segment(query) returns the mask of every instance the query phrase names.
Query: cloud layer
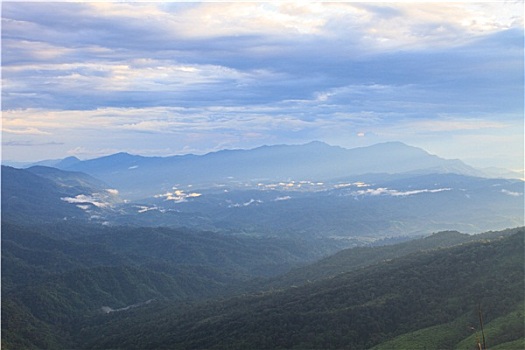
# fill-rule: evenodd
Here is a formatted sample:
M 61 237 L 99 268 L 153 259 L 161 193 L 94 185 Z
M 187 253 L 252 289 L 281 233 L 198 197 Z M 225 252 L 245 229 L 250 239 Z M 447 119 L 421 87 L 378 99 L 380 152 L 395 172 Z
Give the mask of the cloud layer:
M 201 153 L 223 148 L 248 148 L 263 144 L 308 142 L 315 139 L 350 147 L 391 140 L 404 141 L 444 156 L 465 158 L 482 163 L 485 155 L 493 164 L 523 169 L 523 2 L 418 4 L 410 3 L 256 3 L 178 2 L 156 3 L 38 3 L 8 2 L 2 4 L 2 61 L 3 155 L 7 159 L 28 160 L 76 155 L 87 158 L 117 151 L 162 155 L 192 152 Z M 31 144 L 40 145 L 29 155 L 26 147 Z

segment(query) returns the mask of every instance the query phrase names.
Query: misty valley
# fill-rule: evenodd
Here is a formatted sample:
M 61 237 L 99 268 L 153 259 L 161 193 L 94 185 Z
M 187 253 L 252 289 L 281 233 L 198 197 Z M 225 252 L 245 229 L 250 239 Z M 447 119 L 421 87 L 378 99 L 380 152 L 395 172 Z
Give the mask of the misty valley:
M 524 318 L 524 183 L 520 174 L 493 175 L 457 160 L 445 159 L 397 141 L 350 149 L 314 142 L 307 144 L 266 146 L 245 150 L 224 150 L 201 155 L 146 157 L 123 153 L 87 160 L 73 158 L 48 160 L 19 167 L 2 165 L 2 349 L 433 349 L 456 348 L 525 349 Z

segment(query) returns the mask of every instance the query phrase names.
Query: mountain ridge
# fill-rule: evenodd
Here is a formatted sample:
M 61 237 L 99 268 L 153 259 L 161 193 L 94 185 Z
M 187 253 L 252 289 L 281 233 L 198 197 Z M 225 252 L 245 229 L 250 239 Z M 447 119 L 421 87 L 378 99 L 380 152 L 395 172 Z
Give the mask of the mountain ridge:
M 231 299 L 205 303 L 186 310 L 168 305 L 153 307 L 125 315 L 115 315 L 111 319 L 99 317 L 92 321 L 93 327 L 85 327 L 81 339 L 88 340 L 92 348 L 110 348 L 123 346 L 131 348 L 283 348 L 321 349 L 338 348 L 369 349 L 403 335 L 408 336 L 428 327 L 447 327 L 448 334 L 438 339 L 440 343 L 430 344 L 431 348 L 451 348 L 465 340 L 471 340 L 474 347 L 473 331 L 464 325 L 476 325 L 479 320 L 477 310 L 481 304 L 484 308 L 484 321 L 488 324 L 517 310 L 523 299 L 523 229 L 510 236 L 428 251 L 421 251 L 306 285 L 236 297 Z M 523 339 L 523 328 L 507 332 L 511 339 L 490 338 L 494 345 Z M 104 326 L 112 327 L 112 337 L 96 336 Z M 423 338 L 413 348 L 423 348 Z M 460 329 L 449 330 L 451 326 L 463 325 Z M 516 325 L 523 325 L 517 318 Z M 97 322 L 106 322 L 102 327 Z M 134 335 L 133 342 L 128 341 Z
M 217 183 L 240 182 L 245 183 L 256 180 L 271 181 L 306 180 L 325 181 L 350 175 L 370 173 L 455 173 L 472 176 L 481 176 L 480 172 L 461 161 L 441 158 L 422 149 L 399 142 L 380 143 L 375 145 L 348 149 L 318 141 L 314 141 L 306 144 L 262 146 L 246 150 L 242 149 L 224 150 L 198 155 L 191 154 L 162 157 L 146 157 L 122 152 L 98 158 L 76 162 L 58 163 L 57 167 L 63 170 L 84 172 L 102 180 L 132 199 L 138 199 L 166 192 L 178 185 L 212 186 Z

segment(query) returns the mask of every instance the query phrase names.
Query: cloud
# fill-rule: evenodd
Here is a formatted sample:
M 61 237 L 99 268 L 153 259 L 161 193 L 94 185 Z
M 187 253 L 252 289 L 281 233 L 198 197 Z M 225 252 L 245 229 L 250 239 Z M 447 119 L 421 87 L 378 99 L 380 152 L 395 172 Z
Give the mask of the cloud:
M 2 141 L 2 145 L 4 146 L 15 147 L 22 146 L 20 147 L 25 147 L 56 146 L 60 146 L 64 144 L 65 143 L 50 141 L 52 142 L 42 142 L 26 141 L 20 140 L 22 141 Z
M 235 203 L 231 204 L 228 206 L 229 208 L 246 207 L 253 205 L 262 204 L 263 202 L 262 200 L 256 199 L 258 200 L 252 199 L 249 200 L 249 201 L 242 203 Z
M 446 191 L 450 191 L 450 188 L 428 189 L 415 190 L 407 191 L 401 191 L 385 188 L 378 188 L 374 189 L 370 189 L 355 191 L 351 193 L 354 196 L 363 196 L 367 195 L 374 196 L 387 195 L 397 197 L 401 197 L 414 195 L 424 193 L 436 193 Z
M 110 207 L 111 203 L 107 202 L 107 196 L 103 194 L 93 193 L 95 194 L 89 195 L 81 194 L 74 197 L 64 197 L 60 199 L 66 202 L 74 204 L 78 204 L 85 207 L 89 204 L 99 208 L 103 208 Z
M 187 202 L 189 197 L 190 198 L 196 198 L 202 196 L 202 194 L 194 192 L 192 193 L 187 193 L 184 191 L 173 187 L 173 191 L 164 193 L 165 194 L 160 194 L 153 196 L 156 198 L 163 198 L 167 201 L 172 201 L 176 203 L 180 203 Z
M 33 138 L 32 142 L 49 142 L 50 138 L 64 144 L 62 152 L 83 150 L 84 154 L 98 155 L 103 151 L 135 150 L 144 154 L 168 154 L 188 150 L 203 152 L 225 147 L 248 148 L 270 143 L 298 143 L 318 139 L 335 142 L 348 147 L 397 138 L 408 142 L 434 139 L 436 144 L 449 131 L 457 137 L 483 131 L 506 132 L 523 118 L 523 3 L 362 3 L 346 2 L 324 3 L 254 3 L 250 2 L 216 3 L 155 2 L 151 3 L 38 3 L 6 2 L 2 9 L 2 104 L 5 141 L 12 144 Z M 59 154 L 41 153 L 54 157 Z
M 524 195 L 522 194 L 524 193 L 515 192 L 504 189 L 502 189 L 501 192 L 507 195 L 516 197 Z
M 8 133 L 13 134 L 26 135 L 24 134 L 33 135 L 50 135 L 51 133 L 43 131 L 33 127 L 24 127 L 17 129 L 11 129 L 8 127 L 4 127 L 3 126 L 2 131 Z

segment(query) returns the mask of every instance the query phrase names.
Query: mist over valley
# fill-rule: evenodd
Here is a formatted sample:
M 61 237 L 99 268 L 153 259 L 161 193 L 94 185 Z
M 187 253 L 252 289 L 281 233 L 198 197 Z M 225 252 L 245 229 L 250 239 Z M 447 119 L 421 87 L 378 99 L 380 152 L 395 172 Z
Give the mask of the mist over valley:
M 206 2 L 165 1 L 46 2 L 3 1 L 1 5 L 2 152 L 1 157 L 1 350 L 40 349 L 316 349 L 434 349 L 525 350 L 525 304 L 524 47 L 524 1 L 488 2 Z
M 224 346 L 337 347 L 350 344 L 360 349 L 390 341 L 403 334 L 390 324 L 376 323 L 383 335 L 358 330 L 368 324 L 356 310 L 389 305 L 404 310 L 394 293 L 381 296 L 385 279 L 387 269 L 423 268 L 432 254 L 447 264 L 431 267 L 439 279 L 452 262 L 442 254 L 462 260 L 470 248 L 482 255 L 486 254 L 472 243 L 494 244 L 514 267 L 486 267 L 500 277 L 511 273 L 516 282 L 507 288 L 520 288 L 523 272 L 520 256 L 524 251 L 506 252 L 505 241 L 523 242 L 523 228 L 518 228 L 523 222 L 523 180 L 491 178 L 457 160 L 447 160 L 399 142 L 349 150 L 316 142 L 302 145 L 267 146 L 250 150 L 221 151 L 213 154 L 152 158 L 120 154 L 84 161 L 67 159 L 45 167 L 42 163 L 24 168 L 2 167 L 2 234 L 3 344 L 33 348 L 152 348 L 160 347 L 220 348 Z M 487 320 L 505 317 L 505 322 L 516 323 L 515 306 L 521 300 L 511 293 L 496 307 L 493 303 L 494 291 L 486 290 L 475 298 L 488 309 Z M 276 315 L 261 310 L 319 293 L 326 294 L 321 303 L 332 303 L 333 317 L 313 305 L 301 311 L 292 308 Z M 412 314 L 428 327 L 472 317 L 475 306 L 469 298 L 435 319 Z M 239 336 L 232 330 L 219 341 L 215 328 L 232 327 L 231 316 L 262 315 L 246 323 Z M 267 323 L 282 322 L 305 312 L 313 316 L 294 321 L 300 335 L 283 342 L 291 330 L 284 326 L 278 331 Z M 315 315 L 333 330 L 318 328 L 313 337 L 305 334 Z M 342 305 L 338 290 L 370 296 Z M 353 336 L 335 336 L 333 322 L 344 322 Z M 371 280 L 367 282 L 375 292 L 363 291 L 362 270 L 369 267 Z M 405 334 L 422 328 L 397 317 L 396 324 L 403 325 Z M 340 319 L 348 306 L 353 310 L 350 323 Z M 481 256 L 461 263 L 491 263 Z M 450 342 L 458 342 L 469 335 L 450 335 Z M 443 283 L 462 285 L 466 276 Z M 424 279 L 413 281 L 420 288 L 429 288 Z M 161 317 L 169 328 L 153 327 Z M 435 298 L 452 298 L 454 294 L 435 294 Z M 39 331 L 27 337 L 30 327 Z M 109 339 L 101 329 L 112 330 Z M 142 335 L 134 343 L 132 333 Z M 522 336 L 516 329 L 512 339 Z M 207 318 L 220 317 L 208 324 Z M 198 329 L 188 333 L 186 327 Z M 176 338 L 168 337 L 175 330 Z

